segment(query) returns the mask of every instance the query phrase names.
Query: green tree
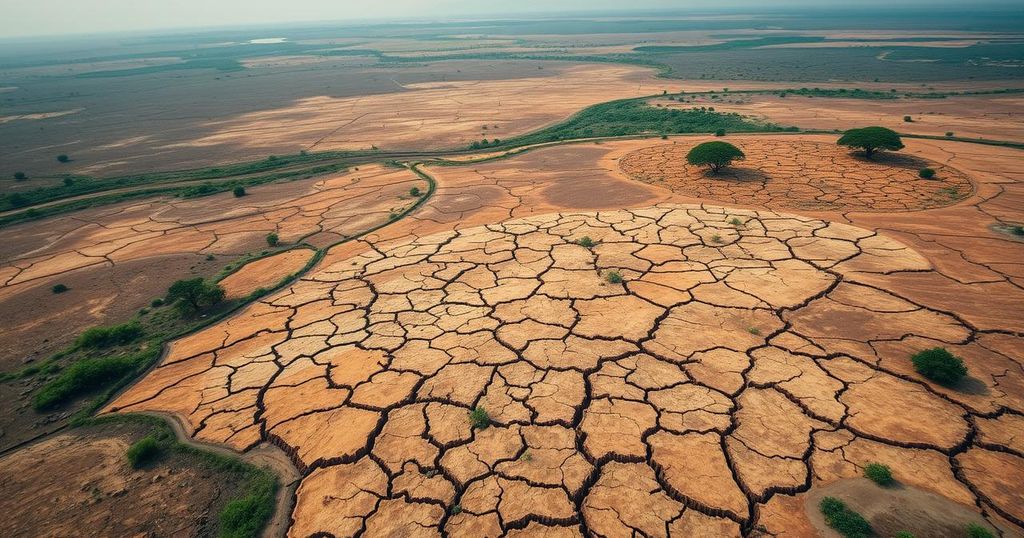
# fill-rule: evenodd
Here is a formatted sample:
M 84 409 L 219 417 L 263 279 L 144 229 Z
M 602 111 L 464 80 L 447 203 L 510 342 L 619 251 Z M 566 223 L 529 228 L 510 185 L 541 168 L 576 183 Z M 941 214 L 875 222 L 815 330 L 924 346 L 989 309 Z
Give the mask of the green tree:
M 968 370 L 961 359 L 944 348 L 938 347 L 919 351 L 910 358 L 917 372 L 928 378 L 941 384 L 950 385 L 956 384 L 967 374 Z
M 245 189 L 243 186 L 239 185 L 239 186 L 234 187 L 233 192 L 234 196 L 237 197 L 242 197 L 246 195 L 247 194 Z
M 712 141 L 699 144 L 690 150 L 686 157 L 688 163 L 697 166 L 705 166 L 709 168 L 712 173 L 717 173 L 724 167 L 728 166 L 735 160 L 741 160 L 745 158 L 744 153 L 738 148 L 730 143 L 718 141 Z
M 194 313 L 205 307 L 216 305 L 224 299 L 225 292 L 218 284 L 206 282 L 203 278 L 193 278 L 195 279 L 180 280 L 176 282 L 169 288 L 167 297 L 168 301 L 174 303 L 183 314 Z
M 19 171 L 14 173 L 14 179 L 18 181 L 22 181 L 27 179 L 27 175 L 23 172 Z
M 863 149 L 866 157 L 870 159 L 875 152 L 883 150 L 897 151 L 905 148 L 897 132 L 887 128 L 875 126 L 848 130 L 843 135 L 837 142 L 837 144 L 850 147 Z
M 272 247 L 277 246 L 279 242 L 279 237 L 277 233 L 271 232 L 266 237 L 266 241 L 268 245 Z

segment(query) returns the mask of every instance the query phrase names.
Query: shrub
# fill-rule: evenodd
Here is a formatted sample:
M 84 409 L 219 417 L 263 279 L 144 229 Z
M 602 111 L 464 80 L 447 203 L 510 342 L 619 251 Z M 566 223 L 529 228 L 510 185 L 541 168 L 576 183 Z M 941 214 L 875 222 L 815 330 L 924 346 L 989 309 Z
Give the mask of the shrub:
M 161 306 L 164 304 L 164 300 L 161 298 L 156 298 L 151 301 L 151 307 L 156 308 Z
M 52 293 L 56 294 L 60 294 L 65 292 L 69 290 L 68 286 L 64 285 L 66 284 L 59 283 L 51 287 L 51 289 Z
M 249 487 L 249 491 L 244 497 L 233 500 L 226 504 L 219 516 L 221 526 L 219 535 L 223 538 L 255 538 L 261 535 L 262 529 L 271 516 L 275 506 L 275 496 L 277 488 L 276 480 L 268 474 L 261 474 Z
M 131 321 L 119 325 L 115 325 L 108 327 L 95 327 L 88 329 L 78 336 L 75 343 L 78 347 L 85 348 L 104 348 L 116 345 L 122 345 L 130 343 L 142 336 L 144 331 L 141 325 L 136 321 Z
M 472 428 L 482 430 L 490 426 L 491 420 L 487 411 L 482 406 L 478 406 L 469 413 L 470 424 Z
M 881 486 L 886 486 L 891 485 L 894 481 L 891 470 L 888 466 L 880 463 L 868 463 L 864 469 L 864 476 L 870 480 Z
M 1012 227 L 1011 231 L 1014 235 L 1023 236 L 1024 236 L 1024 226 L 1018 225 Z
M 734 226 L 742 226 L 742 222 L 738 217 L 734 217 L 729 220 L 729 224 L 730 224 Z
M 70 160 L 69 156 L 65 154 L 62 154 L 57 156 L 57 161 L 61 163 L 66 163 L 70 161 Z
M 79 360 L 66 369 L 56 378 L 44 386 L 33 398 L 33 407 L 37 410 L 46 410 L 64 403 L 80 395 L 95 391 L 120 381 L 133 372 L 143 361 L 144 355 L 121 355 Z
M 726 131 L 723 129 L 718 129 L 714 133 L 716 137 L 722 137 L 726 135 Z
M 911 357 L 912 362 L 917 372 L 926 377 L 941 384 L 952 385 L 961 380 L 967 373 L 967 369 L 962 360 L 943 348 L 936 347 L 918 352 Z
M 833 497 L 826 497 L 821 500 L 819 507 L 825 518 L 827 524 L 845 538 L 866 538 L 872 535 L 873 531 L 869 523 L 859 514 L 851 510 L 840 500 Z
M 162 450 L 158 440 L 154 436 L 150 435 L 131 445 L 127 451 L 126 456 L 132 468 L 138 469 L 146 465 L 154 460 L 161 454 Z
M 965 527 L 965 531 L 968 537 L 969 538 L 994 538 L 993 533 L 983 526 L 977 523 L 972 522 Z
M 167 301 L 174 303 L 182 314 L 189 314 L 197 312 L 203 308 L 215 305 L 223 300 L 225 292 L 218 284 L 206 282 L 202 277 L 188 280 L 178 280 L 168 290 Z
M 742 160 L 745 156 L 743 152 L 735 146 L 726 142 L 716 141 L 699 144 L 691 149 L 686 158 L 689 164 L 697 166 L 705 166 L 709 168 L 712 173 L 717 173 L 722 168 L 729 165 L 735 160 Z
M 954 132 L 946 132 L 945 135 L 947 137 L 952 137 L 954 136 Z
M 911 116 L 907 115 L 903 117 L 903 121 L 906 122 L 913 122 L 913 118 Z
M 904 148 L 904 146 L 898 134 L 890 129 L 882 127 L 875 126 L 848 130 L 843 135 L 837 142 L 837 144 L 850 147 L 863 149 L 866 157 L 870 159 L 875 152 L 883 150 L 888 150 L 897 151 Z
M 247 194 L 245 188 L 242 186 L 237 186 L 233 188 L 233 193 L 235 197 L 242 197 L 246 195 Z
M 272 247 L 279 245 L 279 235 L 274 232 L 270 232 L 272 233 L 267 234 L 266 239 L 267 244 Z
M 409 194 L 414 197 L 419 197 L 421 194 L 421 190 L 417 187 L 413 187 L 409 190 Z
M 593 248 L 596 244 L 589 236 L 585 236 L 576 240 L 574 243 L 585 248 Z
M 668 135 L 664 134 L 662 134 L 660 138 L 663 140 L 668 140 Z
M 621 274 L 617 271 L 610 271 L 605 275 L 607 282 L 614 284 L 618 284 L 623 282 L 623 278 Z
M 918 174 L 920 178 L 926 179 L 930 179 L 934 178 L 935 174 L 935 170 L 930 168 L 921 168 Z
M 14 179 L 18 181 L 23 181 L 27 179 L 27 175 L 23 172 L 19 171 L 14 173 Z

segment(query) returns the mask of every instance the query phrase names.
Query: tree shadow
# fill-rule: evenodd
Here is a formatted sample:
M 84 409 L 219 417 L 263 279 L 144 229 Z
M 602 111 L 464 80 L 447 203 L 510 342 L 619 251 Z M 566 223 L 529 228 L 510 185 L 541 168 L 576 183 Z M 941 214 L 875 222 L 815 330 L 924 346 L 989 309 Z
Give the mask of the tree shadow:
M 980 380 L 971 376 L 966 376 L 954 385 L 950 385 L 949 388 L 956 390 L 958 392 L 971 395 L 984 396 L 990 393 L 988 386 Z
M 870 163 L 913 170 L 919 170 L 932 164 L 927 160 L 916 156 L 885 151 L 875 152 L 869 160 L 863 151 L 855 151 L 848 154 L 856 159 L 865 163 Z
M 767 182 L 772 178 L 760 170 L 755 168 L 733 167 L 722 168 L 718 173 L 713 173 L 709 170 L 704 170 L 703 177 L 708 179 L 741 182 L 746 183 Z

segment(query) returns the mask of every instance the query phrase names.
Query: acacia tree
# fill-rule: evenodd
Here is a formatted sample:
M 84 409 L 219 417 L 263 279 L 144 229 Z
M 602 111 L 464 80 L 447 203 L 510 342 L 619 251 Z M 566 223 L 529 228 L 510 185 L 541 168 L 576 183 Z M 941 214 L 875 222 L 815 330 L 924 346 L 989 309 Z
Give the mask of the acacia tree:
M 850 147 L 864 149 L 866 159 L 870 159 L 875 152 L 883 150 L 897 151 L 904 148 L 899 135 L 893 130 L 878 126 L 869 127 L 847 130 L 836 144 Z
M 206 282 L 203 278 L 194 278 L 196 279 L 180 280 L 176 282 L 169 288 L 167 298 L 169 302 L 173 302 L 182 314 L 192 314 L 207 306 L 213 306 L 224 299 L 225 291 L 218 284 Z
M 744 153 L 738 148 L 730 143 L 719 141 L 712 141 L 699 144 L 690 150 L 686 157 L 688 163 L 697 166 L 704 166 L 708 167 L 712 174 L 716 174 L 724 167 L 728 166 L 735 160 L 743 160 L 745 157 Z

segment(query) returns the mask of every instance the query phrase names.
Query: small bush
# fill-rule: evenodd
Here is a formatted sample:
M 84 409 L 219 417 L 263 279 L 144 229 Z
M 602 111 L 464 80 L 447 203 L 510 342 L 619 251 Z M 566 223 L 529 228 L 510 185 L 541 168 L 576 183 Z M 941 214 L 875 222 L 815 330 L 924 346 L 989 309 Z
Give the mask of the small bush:
M 969 538 L 994 538 L 993 533 L 983 526 L 977 523 L 972 522 L 965 527 L 965 531 L 968 537 Z
M 470 424 L 472 428 L 482 430 L 490 426 L 491 420 L 487 411 L 482 406 L 478 406 L 469 413 Z
M 952 137 L 954 136 L 954 132 L 946 132 L 945 135 L 947 137 Z
M 232 192 L 235 197 L 242 197 L 246 195 L 247 194 L 245 188 L 242 186 L 237 186 L 235 187 L 234 187 Z
M 605 275 L 607 282 L 614 284 L 618 284 L 623 282 L 623 278 L 621 274 L 617 271 L 610 271 Z
M 85 330 L 75 341 L 76 345 L 82 348 L 104 348 L 116 345 L 122 345 L 130 343 L 143 335 L 144 331 L 141 325 L 136 320 L 122 324 L 106 327 L 95 327 Z
M 912 362 L 917 372 L 926 377 L 941 384 L 952 385 L 960 381 L 967 373 L 967 369 L 962 360 L 943 348 L 936 347 L 918 352 L 911 357 Z
M 826 497 L 821 500 L 819 507 L 825 518 L 827 524 L 845 538 L 866 538 L 872 535 L 873 531 L 869 523 L 859 514 L 851 510 L 840 500 L 833 497 Z
M 164 300 L 161 298 L 156 298 L 151 301 L 151 307 L 156 308 L 160 307 L 164 304 Z
M 131 445 L 127 451 L 126 456 L 132 468 L 138 469 L 158 458 L 162 451 L 161 447 L 158 440 L 154 436 L 150 435 Z
M 1011 231 L 1014 235 L 1023 236 L 1024 236 L 1024 226 L 1018 225 L 1012 227 Z
M 55 285 L 51 288 L 52 293 L 56 294 L 60 294 L 65 292 L 69 290 L 68 286 L 64 284 L 60 283 Z
M 57 161 L 61 163 L 66 163 L 70 161 L 70 160 L 69 156 L 65 154 L 62 154 L 57 156 Z
M 729 220 L 729 224 L 733 225 L 734 226 L 742 226 L 742 222 L 739 218 L 735 217 L 734 217 Z
M 726 131 L 723 129 L 718 129 L 714 133 L 716 137 L 722 137 L 726 135 Z
M 277 233 L 272 232 L 266 235 L 266 240 L 267 244 L 272 247 L 279 245 L 279 237 Z
M 911 116 L 907 115 L 903 117 L 903 121 L 906 122 L 913 122 L 913 118 Z
M 668 135 L 664 134 L 662 134 L 660 138 L 663 140 L 668 140 Z
M 934 178 L 935 174 L 935 170 L 931 168 L 921 168 L 918 174 L 920 178 L 926 179 L 930 179 Z
M 576 240 L 574 243 L 585 248 L 593 248 L 596 244 L 589 236 L 585 236 Z
M 421 193 L 420 189 L 417 187 L 412 187 L 409 192 L 410 195 L 414 197 L 418 197 L 422 194 Z
M 14 179 L 18 181 L 23 181 L 27 179 L 27 175 L 23 172 L 19 171 L 14 173 Z
M 891 485 L 894 481 L 891 470 L 888 466 L 878 463 L 868 463 L 864 469 L 864 476 L 870 480 L 881 486 L 886 486 Z

